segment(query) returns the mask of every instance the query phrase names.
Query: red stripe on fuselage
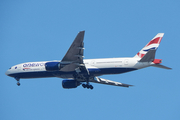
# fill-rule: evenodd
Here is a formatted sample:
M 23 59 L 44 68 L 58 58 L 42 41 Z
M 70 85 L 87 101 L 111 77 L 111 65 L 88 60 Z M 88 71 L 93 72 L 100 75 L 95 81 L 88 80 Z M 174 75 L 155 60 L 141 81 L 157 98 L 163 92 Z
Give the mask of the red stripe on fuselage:
M 25 69 L 31 69 L 29 68 L 22 68 Z

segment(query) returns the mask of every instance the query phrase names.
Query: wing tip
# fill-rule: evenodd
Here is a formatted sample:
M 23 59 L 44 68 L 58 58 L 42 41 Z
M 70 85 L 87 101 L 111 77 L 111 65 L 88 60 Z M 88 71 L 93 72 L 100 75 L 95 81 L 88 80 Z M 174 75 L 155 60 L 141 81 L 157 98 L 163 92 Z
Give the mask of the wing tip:
M 133 87 L 135 85 L 123 84 L 122 87 L 125 87 L 130 88 L 128 87 Z
M 84 33 L 86 31 L 84 30 L 80 31 L 78 32 L 80 33 Z

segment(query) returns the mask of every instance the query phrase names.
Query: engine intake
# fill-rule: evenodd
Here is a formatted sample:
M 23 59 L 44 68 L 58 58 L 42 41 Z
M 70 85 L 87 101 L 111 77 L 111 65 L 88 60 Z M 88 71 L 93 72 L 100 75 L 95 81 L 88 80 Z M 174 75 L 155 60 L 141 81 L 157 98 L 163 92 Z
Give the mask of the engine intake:
M 81 84 L 81 83 L 75 80 L 63 80 L 62 83 L 62 87 L 67 89 L 74 88 L 75 88 Z
M 45 69 L 48 71 L 56 71 L 60 70 L 60 62 L 48 62 L 46 63 L 45 64 Z

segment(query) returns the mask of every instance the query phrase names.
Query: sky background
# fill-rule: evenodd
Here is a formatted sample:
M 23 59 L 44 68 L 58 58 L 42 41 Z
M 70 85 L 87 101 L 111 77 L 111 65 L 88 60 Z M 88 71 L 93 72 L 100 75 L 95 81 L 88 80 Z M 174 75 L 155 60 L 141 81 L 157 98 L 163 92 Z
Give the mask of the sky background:
M 88 120 L 120 120 L 179 120 L 180 118 L 180 66 L 179 62 L 180 58 L 179 54 L 180 34 L 180 0 L 123 0 L 93 0 L 89 1 L 81 0 L 30 0 L 0 0 L 0 63 L 1 67 L 0 72 L 0 120 L 73 120 L 85 119 Z M 162 64 L 174 68 L 169 70 L 151 67 L 123 74 L 101 76 L 103 78 L 134 85 L 133 87 L 127 88 L 103 85 L 92 83 L 94 90 L 85 89 L 80 86 L 75 89 L 62 89 L 62 79 L 58 78 L 26 79 L 22 79 L 20 88 L 16 84 L 16 80 L 5 75 L 6 70 L 12 66 L 23 62 L 57 60 L 61 60 L 70 46 L 77 34 L 80 30 L 86 30 L 84 40 L 85 46 L 84 59 L 97 58 L 132 57 L 148 43 L 156 34 L 161 32 L 165 33 L 159 48 L 156 53 L 156 58 L 164 60 Z

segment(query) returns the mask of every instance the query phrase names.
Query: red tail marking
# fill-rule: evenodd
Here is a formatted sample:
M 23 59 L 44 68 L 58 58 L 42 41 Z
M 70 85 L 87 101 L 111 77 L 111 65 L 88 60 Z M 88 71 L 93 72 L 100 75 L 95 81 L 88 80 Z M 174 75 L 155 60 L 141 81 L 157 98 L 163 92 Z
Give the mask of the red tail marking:
M 141 58 L 146 54 L 140 54 L 138 51 L 137 55 Z
M 152 44 L 159 44 L 161 41 L 162 37 L 158 37 L 154 39 L 149 42 L 146 46 L 148 46 Z
M 154 59 L 153 63 L 158 64 L 162 63 L 162 59 Z

